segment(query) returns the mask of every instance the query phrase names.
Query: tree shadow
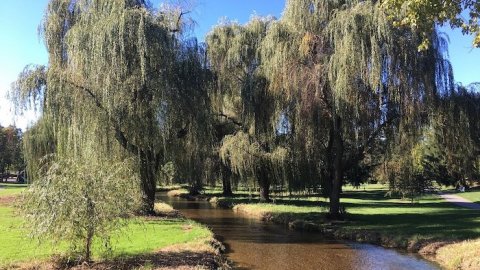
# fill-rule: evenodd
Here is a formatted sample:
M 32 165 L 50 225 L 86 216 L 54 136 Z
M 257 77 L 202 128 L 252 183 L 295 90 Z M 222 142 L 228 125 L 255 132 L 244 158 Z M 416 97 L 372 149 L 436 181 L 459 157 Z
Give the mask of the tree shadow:
M 204 252 L 205 253 L 188 251 L 172 252 L 165 252 L 161 251 L 156 253 L 131 256 L 121 256 L 106 260 L 88 264 L 84 264 L 70 268 L 74 270 L 85 270 L 90 269 L 99 270 L 116 269 L 120 270 L 141 269 L 156 269 L 160 268 L 185 269 L 196 269 L 200 268 L 213 269 L 219 269 L 222 264 L 219 260 L 218 256 L 212 253 Z
M 379 213 L 375 214 L 348 214 L 348 218 L 352 227 L 361 227 L 366 229 L 385 232 L 394 235 L 406 235 L 411 236 L 416 235 L 423 236 L 436 237 L 444 239 L 457 239 L 476 238 L 480 237 L 480 215 L 478 211 L 465 209 L 450 209 L 452 208 L 426 213 L 407 213 L 391 214 L 393 213 L 383 214 Z

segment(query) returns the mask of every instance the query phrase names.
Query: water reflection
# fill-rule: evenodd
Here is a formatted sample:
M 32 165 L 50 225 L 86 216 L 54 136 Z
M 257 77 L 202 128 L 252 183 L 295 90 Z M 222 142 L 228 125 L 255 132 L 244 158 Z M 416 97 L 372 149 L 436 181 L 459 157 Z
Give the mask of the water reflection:
M 234 262 L 237 269 L 263 269 L 267 270 L 292 269 L 359 270 L 389 270 L 440 269 L 436 266 L 411 254 L 405 254 L 371 245 L 353 243 L 349 244 L 329 240 L 316 233 L 300 232 L 288 230 L 283 226 L 265 223 L 236 213 L 228 209 L 213 208 L 208 202 L 199 201 L 199 202 L 167 197 L 165 193 L 158 198 L 166 201 L 186 216 L 210 227 L 227 248 L 227 256 Z

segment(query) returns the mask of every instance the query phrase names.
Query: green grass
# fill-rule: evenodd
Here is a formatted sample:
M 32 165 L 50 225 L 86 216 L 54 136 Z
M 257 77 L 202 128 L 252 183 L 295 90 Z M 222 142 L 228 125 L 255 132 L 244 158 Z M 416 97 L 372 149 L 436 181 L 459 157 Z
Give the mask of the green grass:
M 346 227 L 358 229 L 365 229 L 382 232 L 388 235 L 395 235 L 402 238 L 447 239 L 459 239 L 476 238 L 480 237 L 480 213 L 475 210 L 465 209 L 454 205 L 445 201 L 436 195 L 425 196 L 413 204 L 406 200 L 402 200 L 398 198 L 389 198 L 384 196 L 386 190 L 380 189 L 377 190 L 345 192 L 344 197 L 342 201 L 345 206 L 348 213 L 348 218 L 353 222 L 347 223 Z
M 124 229 L 122 234 L 114 234 L 112 238 L 113 252 L 109 255 L 114 257 L 147 254 L 153 252 L 170 245 L 204 241 L 212 237 L 211 231 L 199 224 L 188 220 L 178 219 L 148 219 L 138 218 L 137 222 L 132 222 Z M 55 254 L 63 254 L 67 249 L 67 244 L 54 245 L 50 242 L 39 245 L 38 242 L 27 237 L 28 232 L 22 229 L 22 225 L 23 219 L 17 214 L 13 205 L 0 205 L 0 268 L 11 263 L 46 259 Z M 24 187 L 9 187 L 0 190 L 0 197 L 15 195 L 20 194 Z M 103 258 L 105 255 L 100 247 L 100 243 L 95 243 L 93 253 L 95 259 Z
M 476 203 L 480 203 L 480 190 L 476 189 L 477 190 L 466 191 L 468 192 L 457 193 L 457 195 L 462 197 L 466 199 Z
M 28 185 L 24 184 L 16 184 L 0 183 L 0 196 L 8 196 L 17 195 L 21 193 Z

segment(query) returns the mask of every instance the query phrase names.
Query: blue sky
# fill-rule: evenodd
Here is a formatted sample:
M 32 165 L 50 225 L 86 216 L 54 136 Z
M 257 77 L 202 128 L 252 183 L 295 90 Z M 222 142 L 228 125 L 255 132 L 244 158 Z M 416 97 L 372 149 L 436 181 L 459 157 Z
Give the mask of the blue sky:
M 43 42 L 39 39 L 37 29 L 49 0 L 0 0 L 0 124 L 4 126 L 14 123 L 24 129 L 35 117 L 34 112 L 28 112 L 22 117 L 15 117 L 11 109 L 11 104 L 6 98 L 6 94 L 10 87 L 11 82 L 15 81 L 19 72 L 28 64 L 48 64 L 48 59 Z M 194 2 L 195 8 L 192 15 L 197 23 L 195 34 L 202 40 L 207 32 L 223 17 L 245 23 L 250 18 L 251 14 L 280 16 L 284 6 L 284 0 L 270 0 L 266 1 L 252 0 L 198 0 Z M 449 51 L 456 81 L 466 85 L 472 82 L 480 81 L 480 49 L 471 49 L 472 36 L 464 36 L 457 30 L 453 31 L 448 28 L 442 28 L 450 37 Z M 161 0 L 152 0 L 153 5 L 157 7 Z

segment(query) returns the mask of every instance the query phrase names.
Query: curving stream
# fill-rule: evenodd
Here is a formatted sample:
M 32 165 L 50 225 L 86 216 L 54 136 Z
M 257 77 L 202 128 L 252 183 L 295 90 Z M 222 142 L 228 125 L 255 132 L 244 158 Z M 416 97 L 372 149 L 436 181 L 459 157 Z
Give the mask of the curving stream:
M 171 198 L 162 193 L 158 198 L 170 204 L 188 218 L 195 220 L 210 227 L 220 241 L 226 246 L 228 258 L 234 262 L 236 269 L 264 269 L 269 270 L 290 269 L 361 270 L 389 270 L 440 269 L 437 265 L 422 259 L 418 256 L 376 246 L 365 244 L 349 243 L 327 240 L 317 233 L 301 232 L 289 230 L 283 226 L 264 222 L 236 213 L 231 210 L 212 207 L 208 201 L 190 201 L 180 198 Z

